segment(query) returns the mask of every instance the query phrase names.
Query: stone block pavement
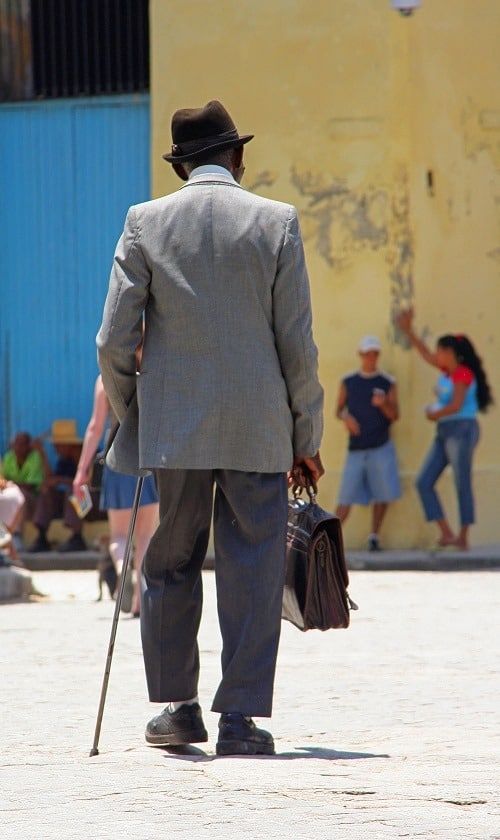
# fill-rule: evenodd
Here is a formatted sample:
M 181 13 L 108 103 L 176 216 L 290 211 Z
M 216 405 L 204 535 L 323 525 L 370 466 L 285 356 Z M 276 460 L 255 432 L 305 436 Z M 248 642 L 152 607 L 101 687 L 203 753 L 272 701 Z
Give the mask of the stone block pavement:
M 147 746 L 143 738 L 144 723 L 160 708 L 147 702 L 141 655 L 139 621 L 124 616 L 119 623 L 98 756 L 90 757 L 114 605 L 107 597 L 98 604 L 96 571 L 33 572 L 33 584 L 47 596 L 0 605 L 2 652 L 2 745 L 0 753 L 0 833 L 3 840 L 89 840 L 152 840 L 160 837 L 220 840 L 290 838 L 294 840 L 376 840 L 384 838 L 431 838 L 489 840 L 500 838 L 499 699 L 500 578 L 496 570 L 443 573 L 351 571 L 350 594 L 360 607 L 347 630 L 303 633 L 283 622 L 273 721 L 257 721 L 274 732 L 277 757 L 217 758 L 214 753 L 218 717 L 208 709 L 219 678 L 220 642 L 216 615 L 214 571 L 204 571 L 205 605 L 200 637 L 202 671 L 200 698 L 210 736 L 209 744 L 177 753 Z

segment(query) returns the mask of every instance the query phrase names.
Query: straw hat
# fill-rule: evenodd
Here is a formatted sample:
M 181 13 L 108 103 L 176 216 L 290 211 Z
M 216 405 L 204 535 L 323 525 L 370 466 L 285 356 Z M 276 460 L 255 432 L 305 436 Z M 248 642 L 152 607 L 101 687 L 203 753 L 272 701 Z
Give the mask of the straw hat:
M 82 438 L 77 435 L 77 424 L 75 419 L 57 419 L 52 424 L 52 436 L 50 440 L 52 444 L 77 444 L 82 443 Z

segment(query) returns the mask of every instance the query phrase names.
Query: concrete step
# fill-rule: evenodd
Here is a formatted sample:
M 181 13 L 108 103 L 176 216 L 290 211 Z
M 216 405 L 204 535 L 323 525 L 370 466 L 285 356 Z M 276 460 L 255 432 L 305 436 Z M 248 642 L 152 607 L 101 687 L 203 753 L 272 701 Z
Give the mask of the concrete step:
M 66 570 L 79 571 L 96 569 L 99 559 L 102 555 L 98 552 L 93 550 L 67 553 L 52 550 L 52 551 L 32 553 L 28 552 L 20 552 L 19 557 L 25 568 L 30 571 L 53 571 Z
M 95 570 L 102 554 L 94 550 L 63 553 L 53 549 L 53 551 L 32 553 L 28 552 L 20 552 L 19 557 L 25 569 L 32 571 L 55 571 L 70 570 L 74 571 Z M 214 561 L 213 557 L 207 557 L 205 561 L 204 568 L 209 569 L 214 568 Z
M 500 545 L 496 544 L 490 546 L 477 547 L 464 551 L 441 550 L 437 551 L 407 550 L 395 550 L 371 552 L 365 551 L 346 551 L 347 567 L 351 570 L 380 571 L 438 571 L 442 572 L 463 571 L 475 571 L 500 569 Z
M 373 552 L 348 550 L 346 554 L 348 567 L 352 570 L 381 571 L 476 571 L 500 568 L 500 543 L 472 548 L 467 551 L 455 551 L 393 550 Z M 83 570 L 96 569 L 101 554 L 94 550 L 69 553 L 62 553 L 55 550 L 49 552 L 37 553 L 21 552 L 20 558 L 25 568 L 31 571 Z M 213 555 L 209 554 L 205 561 L 204 568 L 213 569 L 215 564 Z

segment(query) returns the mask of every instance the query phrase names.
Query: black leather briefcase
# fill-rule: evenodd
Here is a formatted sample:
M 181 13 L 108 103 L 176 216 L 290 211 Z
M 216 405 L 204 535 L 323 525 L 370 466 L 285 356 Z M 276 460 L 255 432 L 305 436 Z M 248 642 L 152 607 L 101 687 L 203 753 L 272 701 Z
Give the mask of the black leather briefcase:
M 340 521 L 337 517 L 325 511 L 317 504 L 315 495 L 311 492 L 309 503 L 297 497 L 289 501 L 289 509 L 287 535 L 287 559 L 282 611 L 282 617 L 304 631 L 312 629 L 348 628 L 350 621 L 350 610 L 359 608 L 349 597 L 347 590 L 349 582 Z

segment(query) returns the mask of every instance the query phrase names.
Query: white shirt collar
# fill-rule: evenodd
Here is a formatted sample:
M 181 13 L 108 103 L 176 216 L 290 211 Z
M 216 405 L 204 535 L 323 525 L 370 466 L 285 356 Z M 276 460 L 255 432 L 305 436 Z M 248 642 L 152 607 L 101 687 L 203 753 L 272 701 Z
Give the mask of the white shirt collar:
M 228 180 L 236 183 L 231 173 L 224 167 L 214 164 L 207 164 L 205 165 L 201 165 L 192 170 L 188 180 L 191 181 L 196 178 L 208 175 L 216 175 L 221 176 Z

